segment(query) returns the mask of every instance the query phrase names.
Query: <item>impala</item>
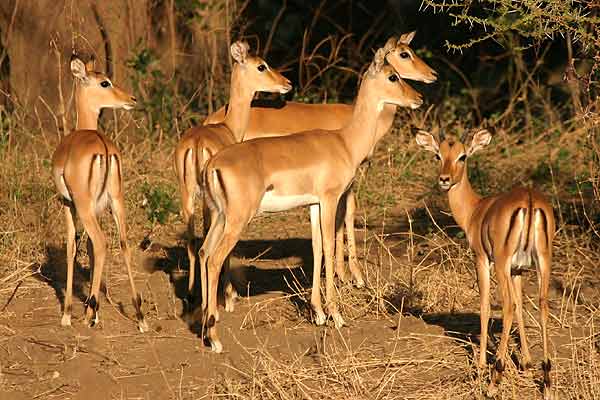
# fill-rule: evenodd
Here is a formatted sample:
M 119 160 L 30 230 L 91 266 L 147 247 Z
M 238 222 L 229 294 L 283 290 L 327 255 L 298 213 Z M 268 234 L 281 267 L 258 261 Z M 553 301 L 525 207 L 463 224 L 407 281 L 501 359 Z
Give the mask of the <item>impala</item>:
M 532 261 L 538 266 L 539 296 L 544 360 L 541 365 L 544 375 L 544 398 L 551 398 L 551 364 L 548 353 L 547 322 L 549 312 L 547 299 L 551 269 L 552 243 L 555 232 L 555 223 L 552 207 L 542 194 L 535 190 L 521 187 L 494 196 L 480 197 L 472 188 L 468 179 L 466 162 L 468 157 L 489 144 L 492 135 L 485 129 L 476 132 L 467 146 L 467 131 L 460 140 L 446 139 L 441 133 L 439 142 L 427 131 L 417 131 L 416 142 L 427 150 L 433 152 L 440 161 L 439 187 L 447 192 L 451 211 L 457 223 L 465 232 L 470 246 L 475 253 L 480 297 L 480 313 L 481 331 L 479 367 L 486 367 L 486 353 L 490 307 L 490 270 L 493 263 L 502 299 L 503 326 L 501 339 L 496 356 L 495 372 L 488 389 L 489 394 L 494 394 L 501 380 L 506 361 L 509 336 L 515 311 L 519 330 L 523 368 L 529 366 L 531 358 L 528 348 L 522 310 L 522 268 L 530 266 Z
M 231 45 L 231 55 L 235 61 L 231 74 L 230 91 L 230 105 L 223 122 L 209 125 L 192 127 L 185 132 L 178 144 L 175 151 L 175 167 L 178 177 L 181 195 L 184 220 L 188 230 L 188 242 L 187 249 L 190 267 L 189 271 L 188 290 L 189 302 L 193 304 L 192 295 L 194 286 L 196 253 L 194 219 L 194 199 L 201 185 L 203 167 L 209 158 L 225 147 L 243 140 L 247 125 L 251 102 L 256 92 L 261 91 L 287 93 L 292 87 L 290 81 L 276 71 L 271 69 L 262 58 L 248 55 L 249 45 L 245 42 L 237 41 Z M 204 237 L 210 225 L 208 209 L 203 201 Z M 231 293 L 230 298 L 237 295 L 228 278 L 225 283 L 225 291 Z M 224 273 L 227 275 L 228 264 L 226 264 Z M 230 312 L 233 303 L 226 307 Z
M 97 130 L 99 113 L 102 108 L 122 108 L 130 111 L 136 104 L 135 97 L 116 87 L 106 75 L 93 71 L 93 63 L 84 64 L 79 58 L 74 57 L 71 61 L 71 70 L 76 82 L 75 94 L 77 117 L 76 129 L 62 140 L 53 156 L 52 167 L 54 181 L 62 200 L 66 225 L 67 280 L 63 314 L 61 325 L 71 326 L 73 271 L 76 252 L 75 225 L 76 215 L 80 218 L 84 228 L 89 237 L 87 244 L 90 266 L 93 271 L 90 293 L 85 303 L 85 315 L 86 323 L 92 326 L 99 322 L 99 292 L 106 253 L 106 238 L 101 228 L 97 217 L 109 204 L 119 233 L 120 243 L 128 273 L 139 329 L 142 333 L 148 329 L 141 310 L 141 297 L 136 291 L 131 268 L 131 255 L 126 239 L 127 235 L 123 192 L 121 155 L 113 142 Z
M 352 104 L 310 104 L 295 102 L 286 102 L 283 107 L 251 107 L 249 114 L 249 119 L 244 136 L 244 140 L 262 137 L 279 136 L 315 129 L 335 130 L 344 127 L 352 119 L 353 109 Z M 394 68 L 401 78 L 431 83 L 437 80 L 437 73 L 424 62 L 409 46 L 415 35 L 415 31 L 402 35 L 398 38 L 391 37 L 384 47 L 387 51 L 386 59 Z M 340 211 L 345 213 L 345 221 L 348 245 L 348 255 L 349 267 L 356 287 L 364 287 L 364 279 L 358 265 L 354 232 L 354 216 L 356 205 L 354 193 L 351 189 L 347 194 L 346 202 L 341 202 Z M 344 267 L 344 244 L 342 224 L 336 234 L 336 273 L 342 282 L 346 282 L 346 275 Z M 392 104 L 386 104 L 380 116 L 377 128 L 378 134 L 382 136 L 389 131 L 393 124 L 396 111 L 396 106 Z M 218 123 L 223 121 L 227 110 L 229 106 L 224 106 L 208 117 L 204 123 Z
M 312 226 L 314 265 L 311 304 L 315 312 L 316 323 L 320 325 L 327 321 L 321 304 L 320 287 L 321 252 L 324 248 L 325 261 L 327 309 L 337 328 L 345 324 L 337 308 L 333 276 L 333 270 L 337 208 L 340 200 L 350 187 L 358 167 L 372 151 L 374 146 L 384 133 L 376 129 L 386 103 L 415 108 L 422 104 L 421 96 L 407 84 L 401 80 L 391 66 L 385 64 L 386 49 L 378 50 L 372 63 L 364 75 L 349 123 L 342 129 L 332 131 L 314 130 L 287 136 L 254 139 L 227 147 L 210 159 L 204 172 L 205 188 L 212 221 L 208 234 L 199 253 L 201 273 L 209 275 L 202 279 L 203 321 L 213 352 L 223 351 L 216 329 L 217 291 L 218 279 L 222 264 L 238 240 L 244 228 L 254 216 L 261 213 L 282 211 L 301 206 L 310 206 L 311 219 L 318 222 Z

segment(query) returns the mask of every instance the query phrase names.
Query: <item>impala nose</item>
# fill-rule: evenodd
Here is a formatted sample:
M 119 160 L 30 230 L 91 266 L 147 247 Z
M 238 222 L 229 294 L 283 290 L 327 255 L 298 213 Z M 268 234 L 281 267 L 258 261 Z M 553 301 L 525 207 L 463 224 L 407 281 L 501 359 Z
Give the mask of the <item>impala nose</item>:
M 130 99 L 133 103 L 137 103 L 137 101 L 136 97 L 132 96 L 131 95 Z
M 446 175 L 440 175 L 439 180 L 439 184 L 440 188 L 444 190 L 448 190 L 450 187 L 450 176 Z

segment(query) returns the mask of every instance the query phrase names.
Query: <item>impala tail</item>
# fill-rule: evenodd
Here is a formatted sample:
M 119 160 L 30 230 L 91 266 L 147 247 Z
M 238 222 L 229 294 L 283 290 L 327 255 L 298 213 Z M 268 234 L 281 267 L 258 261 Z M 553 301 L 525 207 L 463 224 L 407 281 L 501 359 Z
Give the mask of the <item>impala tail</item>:
M 98 153 L 93 155 L 90 167 L 90 173 L 88 183 L 89 193 L 94 193 L 96 203 L 95 208 L 96 214 L 99 214 L 107 207 L 109 195 L 107 190 L 109 177 L 111 173 L 112 158 L 109 152 L 108 147 L 103 138 L 99 134 L 98 136 L 104 146 L 105 150 L 105 154 Z
M 534 209 L 533 200 L 531 189 L 527 189 L 527 208 L 522 207 L 518 208 L 514 211 L 510 221 L 509 232 L 507 236 L 507 242 L 516 230 L 519 232 L 519 236 L 517 244 L 512 260 L 513 260 L 512 265 L 516 267 L 528 267 L 531 265 L 532 257 L 532 251 L 535 239 L 534 237 L 535 231 L 533 228 L 533 217 L 535 212 L 539 211 L 539 209 Z

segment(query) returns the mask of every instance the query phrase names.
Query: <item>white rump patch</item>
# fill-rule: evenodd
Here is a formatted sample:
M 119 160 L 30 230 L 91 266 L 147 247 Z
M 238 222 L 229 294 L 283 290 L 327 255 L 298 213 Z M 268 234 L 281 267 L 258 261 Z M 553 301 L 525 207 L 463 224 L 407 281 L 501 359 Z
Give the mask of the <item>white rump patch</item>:
M 302 206 L 320 203 L 318 197 L 310 194 L 300 195 L 292 195 L 282 196 L 274 195 L 272 191 L 270 191 L 265 193 L 261 201 L 258 211 L 258 213 L 269 212 L 279 212 Z

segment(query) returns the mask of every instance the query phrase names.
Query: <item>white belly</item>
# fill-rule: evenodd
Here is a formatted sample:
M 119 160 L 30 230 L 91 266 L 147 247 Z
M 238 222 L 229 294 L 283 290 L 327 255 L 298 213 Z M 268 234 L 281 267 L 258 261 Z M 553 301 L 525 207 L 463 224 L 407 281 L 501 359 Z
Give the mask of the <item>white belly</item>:
M 318 197 L 310 194 L 302 195 L 292 195 L 282 196 L 274 195 L 272 191 L 270 191 L 265 193 L 261 201 L 258 211 L 258 213 L 269 212 L 279 212 L 291 209 L 297 207 L 309 205 L 318 203 L 319 201 Z

